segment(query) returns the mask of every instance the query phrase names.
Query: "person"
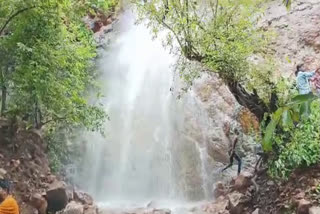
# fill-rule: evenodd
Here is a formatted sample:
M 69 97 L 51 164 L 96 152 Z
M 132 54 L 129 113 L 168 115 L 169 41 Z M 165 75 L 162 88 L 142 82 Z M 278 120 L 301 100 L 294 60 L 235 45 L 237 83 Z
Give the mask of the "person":
M 0 214 L 19 214 L 19 207 L 16 201 L 10 194 L 10 183 L 8 180 L 4 179 L 0 179 Z
M 307 94 L 311 93 L 311 87 L 309 82 L 310 78 L 311 78 L 314 76 L 315 72 L 313 71 L 304 71 L 303 68 L 304 65 L 302 64 L 298 64 L 295 73 L 296 77 L 297 85 L 299 92 L 299 94 Z
M 222 169 L 222 173 L 224 171 L 233 165 L 233 162 L 235 158 L 238 163 L 238 175 L 239 175 L 241 171 L 241 167 L 242 163 L 240 156 L 238 155 L 236 150 L 237 150 L 238 137 L 239 133 L 237 129 L 235 131 L 235 135 L 236 135 L 234 139 L 232 140 L 231 141 L 230 132 L 230 126 L 228 123 L 225 128 L 225 134 L 227 137 L 229 141 L 229 144 L 230 148 L 228 152 L 229 155 L 229 159 L 230 163 L 226 167 Z
M 320 96 L 320 68 L 318 68 L 317 70 L 316 68 L 315 74 L 311 79 L 311 81 L 315 90 L 316 95 L 319 96 Z

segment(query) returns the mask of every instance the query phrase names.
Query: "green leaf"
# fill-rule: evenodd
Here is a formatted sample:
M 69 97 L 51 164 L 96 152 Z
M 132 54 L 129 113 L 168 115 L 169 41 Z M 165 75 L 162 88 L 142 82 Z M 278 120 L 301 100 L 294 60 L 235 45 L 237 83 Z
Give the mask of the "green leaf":
M 288 108 L 284 108 L 284 110 L 282 116 L 282 125 L 285 127 L 292 127 L 293 125 L 293 121 L 291 116 L 291 112 Z

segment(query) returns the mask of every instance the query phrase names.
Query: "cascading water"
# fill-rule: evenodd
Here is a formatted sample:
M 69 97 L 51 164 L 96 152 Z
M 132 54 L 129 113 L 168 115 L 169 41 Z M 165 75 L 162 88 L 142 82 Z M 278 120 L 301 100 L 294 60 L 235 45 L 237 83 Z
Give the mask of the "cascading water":
M 86 134 L 87 149 L 79 174 L 76 178 L 76 183 L 89 192 L 100 202 L 122 202 L 140 205 L 150 201 L 186 201 L 190 200 L 197 201 L 203 200 L 209 197 L 212 183 L 209 178 L 206 146 L 204 142 L 201 146 L 198 141 L 206 140 L 202 133 L 196 140 L 186 134 L 188 123 L 198 123 L 190 118 L 191 110 L 196 103 L 194 96 L 187 94 L 179 101 L 171 89 L 174 83 L 174 73 L 171 66 L 176 59 L 164 49 L 160 40 L 152 40 L 149 29 L 142 25 L 134 25 L 133 15 L 127 14 L 122 17 L 119 25 L 121 33 L 104 54 L 101 60 L 100 68 L 103 74 L 101 78 L 103 85 L 102 89 L 106 97 L 105 106 L 111 120 L 106 123 L 106 134 L 105 138 L 96 133 Z M 208 127 L 207 114 L 196 116 Z M 185 113 L 189 108 L 189 116 Z

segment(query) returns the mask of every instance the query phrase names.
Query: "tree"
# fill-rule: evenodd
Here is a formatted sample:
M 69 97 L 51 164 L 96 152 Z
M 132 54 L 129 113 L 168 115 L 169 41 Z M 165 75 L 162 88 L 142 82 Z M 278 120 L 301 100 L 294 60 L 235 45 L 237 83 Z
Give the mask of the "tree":
M 261 2 L 252 0 L 207 0 L 202 2 L 190 0 L 154 0 L 146 3 L 136 2 L 141 20 L 146 20 L 150 28 L 156 33 L 162 30 L 167 30 L 166 44 L 174 50 L 178 47 L 177 54 L 183 55 L 185 60 L 199 62 L 208 70 L 218 73 L 220 77 L 226 84 L 238 102 L 242 105 L 247 108 L 261 121 L 263 120 L 265 113 L 276 111 L 277 96 L 275 92 L 275 84 L 267 77 L 265 82 L 269 91 L 266 102 L 262 98 L 258 87 L 248 90 L 247 83 L 251 81 L 250 74 L 257 68 L 248 58 L 258 53 L 262 53 L 266 43 L 266 33 L 256 27 L 257 22 L 261 11 L 258 9 Z
M 83 1 L 71 0 L 34 0 L 30 1 L 18 0 L 0 1 L 0 67 L 1 71 L 0 81 L 2 92 L 1 114 L 18 116 L 32 122 L 38 128 L 47 123 L 65 123 L 75 125 L 83 125 L 88 128 L 93 129 L 101 126 L 106 115 L 102 108 L 95 104 L 89 104 L 86 100 L 87 90 L 94 85 L 95 71 L 93 65 L 93 60 L 96 55 L 96 46 L 91 34 L 82 21 L 83 16 L 100 8 L 104 10 L 110 9 L 117 3 L 113 0 L 87 0 Z

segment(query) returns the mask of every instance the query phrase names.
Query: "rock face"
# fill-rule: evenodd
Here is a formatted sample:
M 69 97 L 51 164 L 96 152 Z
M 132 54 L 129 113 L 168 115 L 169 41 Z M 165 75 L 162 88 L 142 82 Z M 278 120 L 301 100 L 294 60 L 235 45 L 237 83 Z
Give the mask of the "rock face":
M 272 45 L 272 50 L 275 54 L 279 64 L 278 73 L 287 77 L 291 75 L 293 78 L 296 64 L 303 62 L 307 63 L 307 68 L 312 69 L 319 65 L 320 53 L 320 31 L 319 27 L 320 19 L 320 2 L 317 0 L 298 0 L 296 1 L 292 1 L 292 7 L 289 12 L 283 6 L 281 1 L 273 1 L 269 6 L 265 14 L 263 28 L 276 32 L 277 36 Z

